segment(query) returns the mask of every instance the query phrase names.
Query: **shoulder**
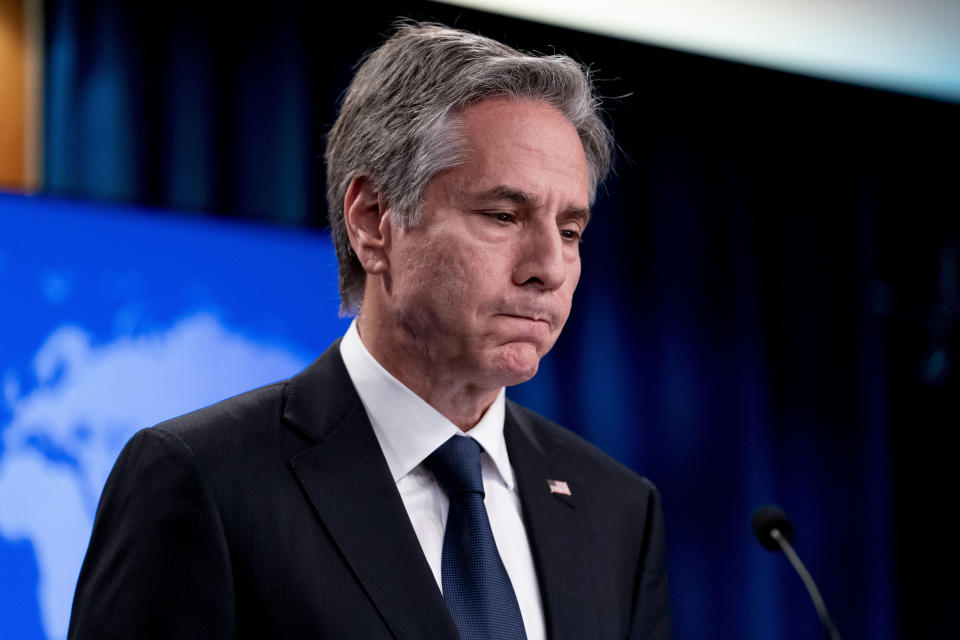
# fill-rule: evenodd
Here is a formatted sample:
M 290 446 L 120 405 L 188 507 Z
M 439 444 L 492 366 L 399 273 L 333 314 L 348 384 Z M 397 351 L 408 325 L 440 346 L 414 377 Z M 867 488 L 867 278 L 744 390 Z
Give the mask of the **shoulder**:
M 206 443 L 237 438 L 268 426 L 276 425 L 282 418 L 288 381 L 281 381 L 240 394 L 206 407 L 160 423 L 145 431 L 172 435 L 192 447 L 202 447 Z
M 278 382 L 239 395 L 139 431 L 128 441 L 115 465 L 111 476 L 115 482 L 129 482 L 142 483 L 147 469 L 156 468 L 148 473 L 157 481 L 175 476 L 185 479 L 192 477 L 204 484 L 221 476 L 228 479 L 235 476 L 231 469 L 242 469 L 258 464 L 258 458 L 264 461 L 280 457 L 279 443 L 285 382 Z
M 342 361 L 338 339 L 308 367 L 290 378 L 257 388 L 156 425 L 153 429 L 174 434 L 184 440 L 186 444 L 201 446 L 207 443 L 249 437 L 261 438 L 266 434 L 276 437 L 276 427 L 283 423 L 297 430 L 311 432 L 301 434 L 315 441 L 323 434 L 310 431 L 317 421 L 334 420 L 359 401 Z
M 632 594 L 631 602 L 633 626 L 629 637 L 669 638 L 669 611 L 663 514 L 659 492 L 651 482 L 581 437 L 530 410 L 509 402 L 504 433 L 516 444 L 511 450 L 511 461 L 520 478 L 526 478 L 530 487 L 543 490 L 543 477 L 566 482 L 569 495 L 556 496 L 575 510 L 577 516 L 571 520 L 570 531 L 580 528 L 582 544 L 577 551 L 588 558 L 587 564 L 598 585 L 609 585 L 609 594 Z M 528 466 L 524 470 L 517 469 L 517 463 Z
M 640 509 L 647 510 L 659 502 L 659 494 L 654 484 L 647 478 L 634 471 L 579 435 L 529 409 L 507 399 L 508 424 L 511 419 L 515 424 L 515 428 L 537 447 L 551 468 L 567 477 L 575 479 L 582 487 L 596 494 L 596 498 L 602 502 L 609 501 L 638 500 Z
M 339 354 L 339 340 L 304 370 L 288 379 L 245 392 L 209 406 L 163 422 L 140 432 L 128 446 L 135 451 L 158 451 L 177 459 L 180 464 L 192 466 L 210 483 L 217 495 L 234 496 L 240 485 L 250 488 L 253 493 L 287 480 L 289 460 L 324 439 L 328 429 L 334 428 L 359 402 Z

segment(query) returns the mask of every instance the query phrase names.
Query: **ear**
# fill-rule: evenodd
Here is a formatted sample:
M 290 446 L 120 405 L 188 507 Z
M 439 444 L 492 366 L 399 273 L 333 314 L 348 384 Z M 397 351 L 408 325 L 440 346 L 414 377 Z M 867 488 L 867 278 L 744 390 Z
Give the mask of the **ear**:
M 353 178 L 347 189 L 344 201 L 344 215 L 346 228 L 351 245 L 365 271 L 370 274 L 379 274 L 387 270 L 388 264 L 386 251 L 389 246 L 390 224 L 382 224 L 387 213 L 386 202 L 376 190 L 370 179 L 364 176 L 358 176 Z

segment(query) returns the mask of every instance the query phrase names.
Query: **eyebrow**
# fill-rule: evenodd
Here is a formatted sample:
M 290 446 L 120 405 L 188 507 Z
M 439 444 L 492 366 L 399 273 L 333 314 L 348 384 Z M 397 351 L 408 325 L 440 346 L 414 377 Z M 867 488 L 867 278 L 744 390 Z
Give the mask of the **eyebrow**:
M 523 206 L 535 206 L 539 204 L 540 200 L 539 196 L 504 185 L 499 185 L 474 196 L 481 201 L 500 201 L 505 200 Z M 577 207 L 569 207 L 561 213 L 561 218 L 568 220 L 577 220 L 582 222 L 585 227 L 591 216 L 589 208 Z

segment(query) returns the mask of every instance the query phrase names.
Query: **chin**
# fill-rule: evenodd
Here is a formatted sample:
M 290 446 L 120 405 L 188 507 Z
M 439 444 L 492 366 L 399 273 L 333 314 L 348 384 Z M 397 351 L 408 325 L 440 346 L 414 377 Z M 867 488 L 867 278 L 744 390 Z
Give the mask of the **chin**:
M 519 348 L 509 348 L 500 355 L 499 361 L 495 367 L 503 381 L 501 386 L 513 386 L 528 381 L 536 375 L 539 366 L 540 356 L 534 346 L 529 344 L 524 344 Z

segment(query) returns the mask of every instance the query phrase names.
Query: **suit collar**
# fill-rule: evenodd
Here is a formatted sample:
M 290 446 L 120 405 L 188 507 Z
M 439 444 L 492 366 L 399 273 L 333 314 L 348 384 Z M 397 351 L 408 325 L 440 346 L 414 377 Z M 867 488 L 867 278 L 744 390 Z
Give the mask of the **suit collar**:
M 288 462 L 313 507 L 395 637 L 456 640 L 458 634 L 421 549 L 373 430 L 340 356 L 338 340 L 311 366 L 288 383 L 284 409 L 285 424 L 309 438 L 314 444 Z M 594 597 L 596 580 L 585 550 L 591 546 L 577 482 L 564 471 L 555 435 L 548 438 L 529 415 L 507 400 L 504 434 L 515 476 L 535 564 L 548 627 L 548 638 L 559 640 L 590 637 L 591 625 L 582 612 L 604 610 L 596 604 L 587 605 Z M 569 481 L 572 497 L 550 493 L 548 479 Z
M 339 340 L 337 340 L 315 361 L 306 369 L 290 379 L 285 392 L 283 418 L 285 423 L 315 442 L 321 442 L 328 432 L 338 426 L 359 401 L 339 354 Z
M 365 411 L 344 367 L 337 342 L 307 369 L 288 383 L 283 419 L 290 426 L 316 443 L 288 462 L 314 509 L 395 637 L 455 640 L 457 632 L 427 563 Z
M 461 433 L 459 428 L 384 368 L 367 349 L 360 338 L 355 319 L 340 342 L 340 352 L 345 367 L 369 418 L 394 480 L 398 481 L 418 466 L 434 451 L 450 438 Z M 481 444 L 508 488 L 513 489 L 514 481 L 503 436 L 505 394 L 502 390 L 469 435 Z
M 586 524 L 585 506 L 576 481 L 562 469 L 555 436 L 545 437 L 542 426 L 536 425 L 529 414 L 508 400 L 506 409 L 505 436 L 514 469 L 528 537 L 534 557 L 547 625 L 548 637 L 554 640 L 590 637 L 591 622 L 584 617 L 584 612 L 602 610 L 587 604 L 595 597 L 593 568 L 585 551 L 591 548 L 591 537 Z M 568 496 L 551 492 L 547 480 L 560 480 L 568 482 L 572 495 Z

